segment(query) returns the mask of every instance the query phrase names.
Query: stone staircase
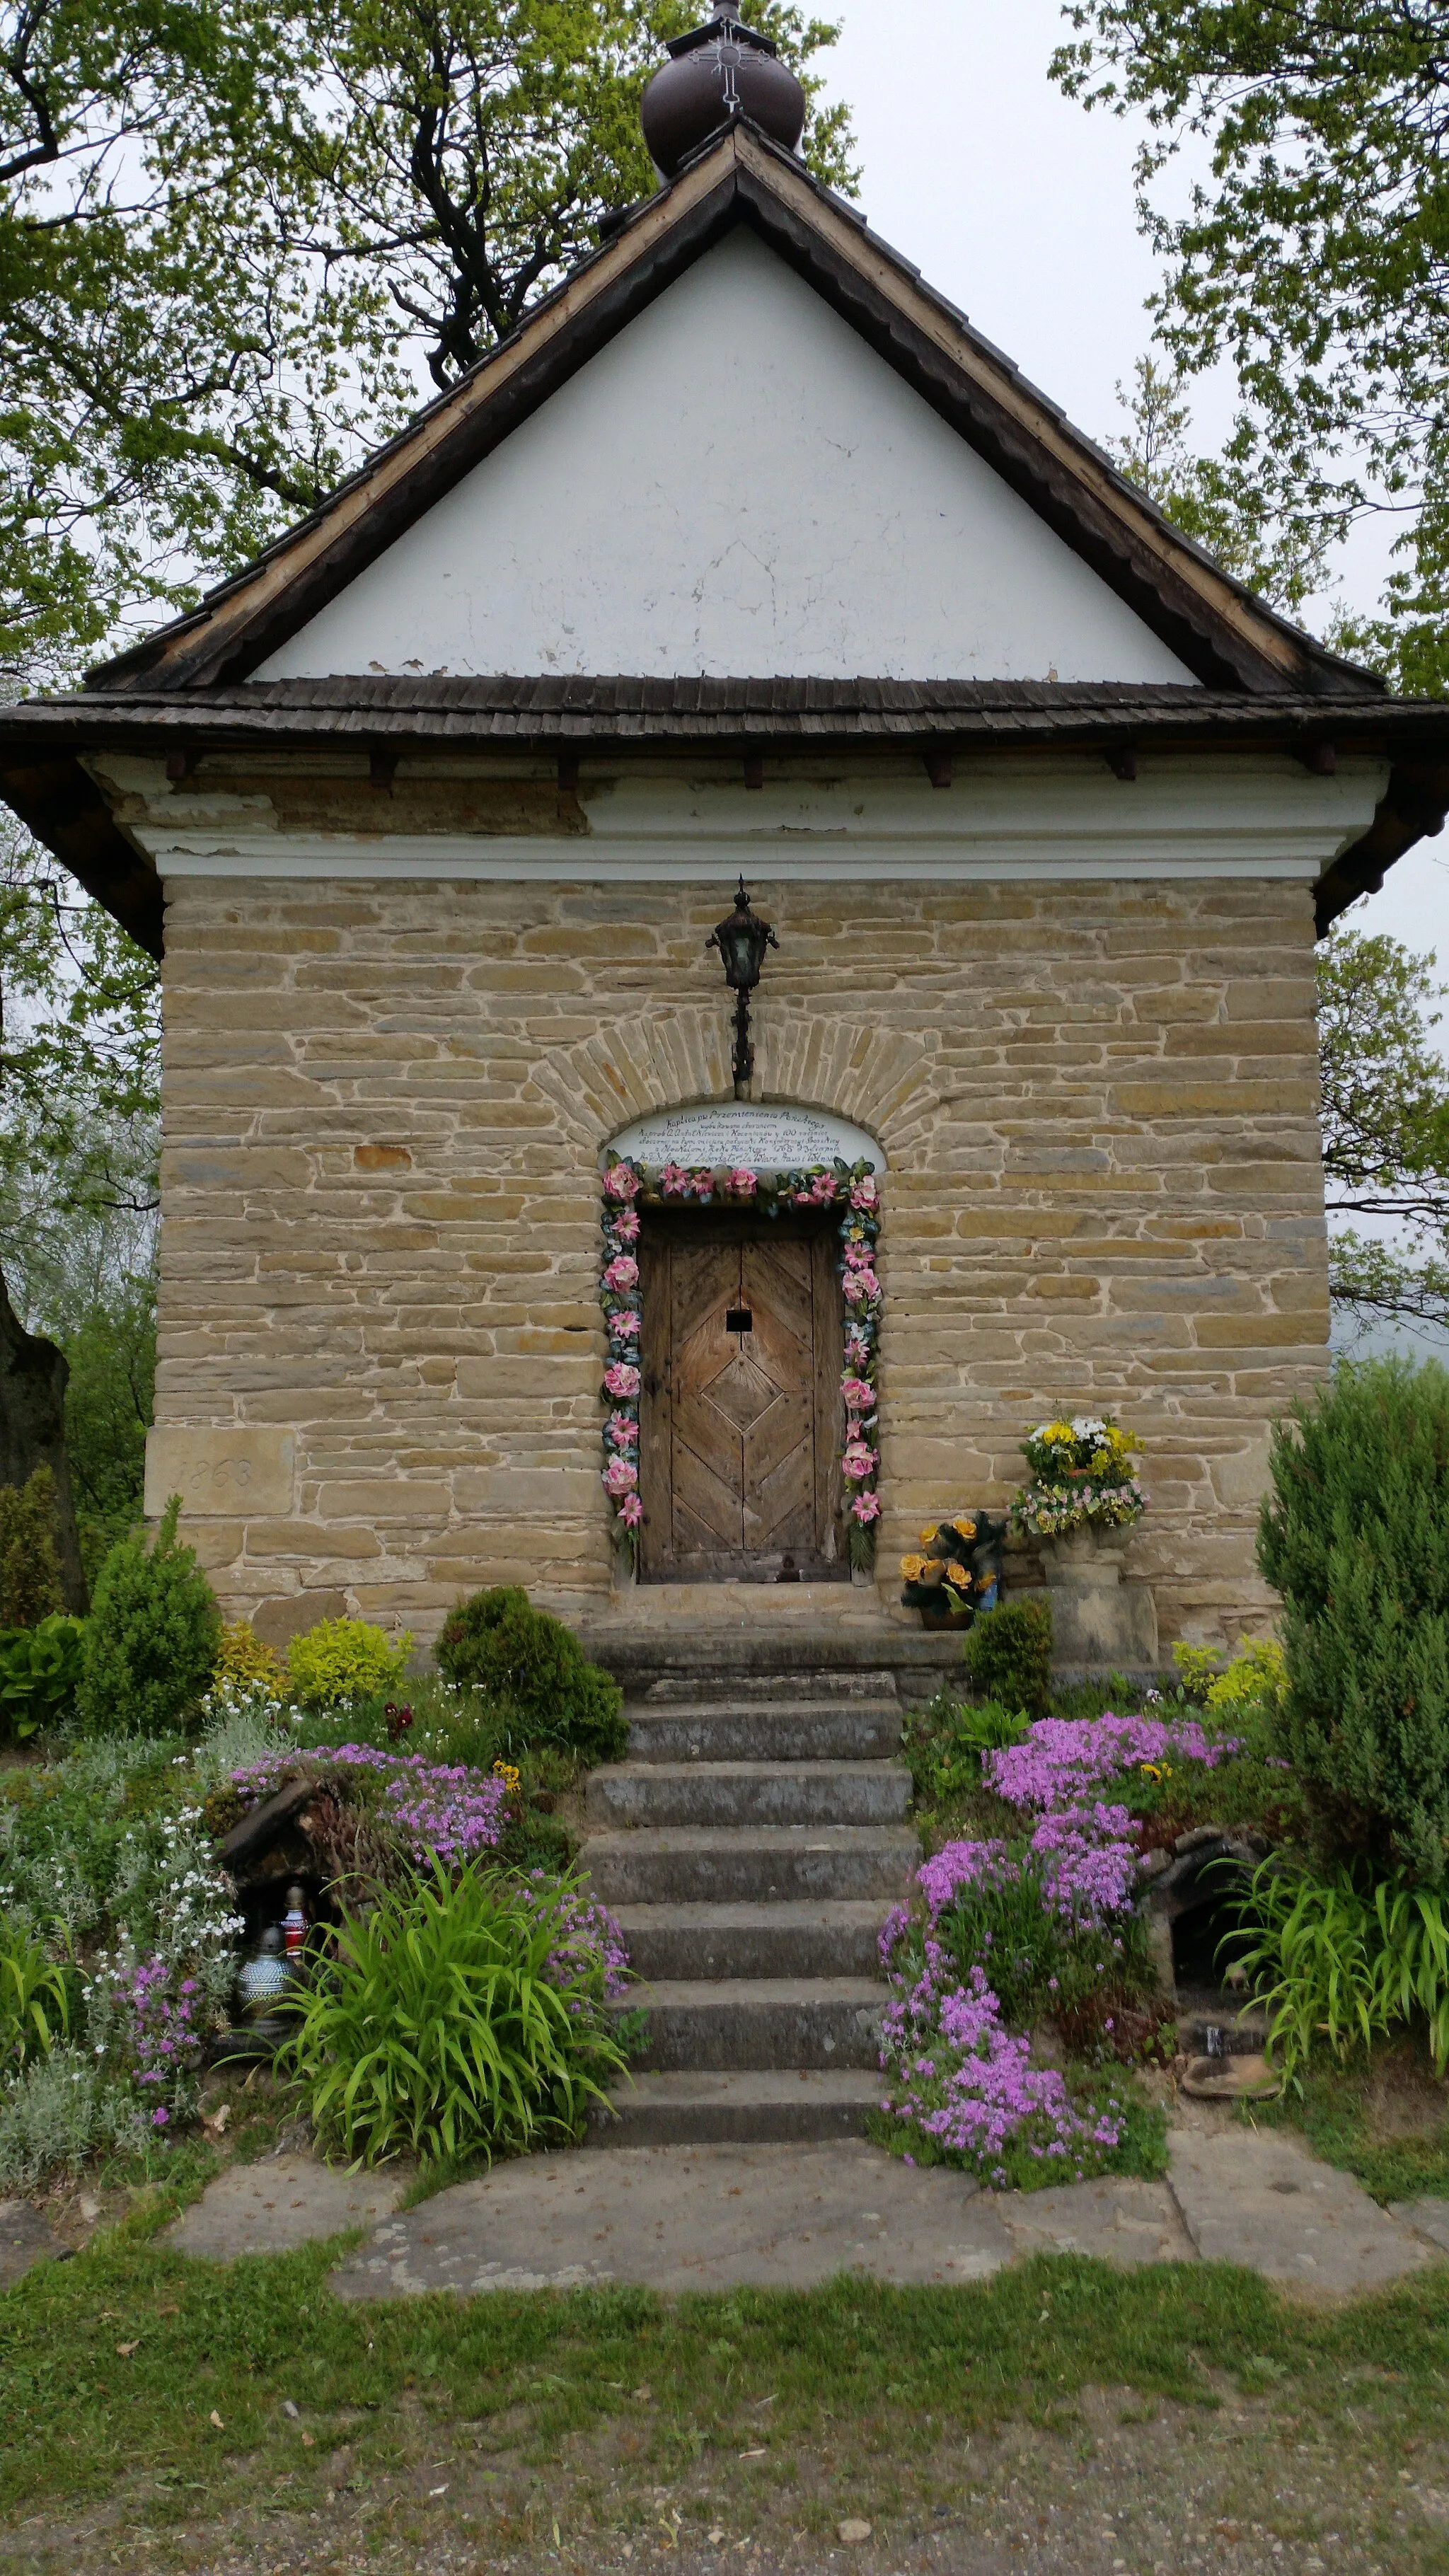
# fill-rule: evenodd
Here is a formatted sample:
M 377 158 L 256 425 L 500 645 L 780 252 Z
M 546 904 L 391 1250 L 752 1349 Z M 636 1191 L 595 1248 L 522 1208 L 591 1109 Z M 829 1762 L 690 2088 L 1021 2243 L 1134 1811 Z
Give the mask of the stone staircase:
M 898 1755 L 902 1711 L 891 1672 L 858 1672 L 657 1681 L 630 1709 L 629 1759 L 589 1775 L 583 1867 L 620 1924 L 638 1980 L 624 2008 L 648 2011 L 650 2045 L 591 2132 L 597 2144 L 642 2145 L 827 2138 L 857 2133 L 878 2093 L 877 2032 L 886 1994 L 875 1944 L 887 1911 L 907 1893 L 920 1845 L 904 1821 L 911 1781 Z

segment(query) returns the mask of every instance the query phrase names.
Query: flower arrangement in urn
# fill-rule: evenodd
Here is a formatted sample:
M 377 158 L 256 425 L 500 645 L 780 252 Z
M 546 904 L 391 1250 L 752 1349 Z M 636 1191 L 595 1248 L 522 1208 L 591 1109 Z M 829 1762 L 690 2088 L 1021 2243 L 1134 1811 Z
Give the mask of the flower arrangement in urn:
M 902 1603 L 920 1610 L 924 1625 L 967 1625 L 978 1611 L 995 1607 L 1001 1580 L 1001 1553 L 1006 1533 L 1006 1521 L 980 1512 L 963 1512 L 919 1533 L 920 1550 L 901 1557 Z
M 1032 1478 L 1014 1497 L 1010 1514 L 1014 1530 L 1043 1539 L 1063 1538 L 1082 1530 L 1122 1528 L 1138 1520 L 1145 1506 L 1133 1453 L 1142 1447 L 1138 1437 L 1117 1425 L 1111 1417 L 1081 1416 L 1040 1423 L 1021 1445 Z

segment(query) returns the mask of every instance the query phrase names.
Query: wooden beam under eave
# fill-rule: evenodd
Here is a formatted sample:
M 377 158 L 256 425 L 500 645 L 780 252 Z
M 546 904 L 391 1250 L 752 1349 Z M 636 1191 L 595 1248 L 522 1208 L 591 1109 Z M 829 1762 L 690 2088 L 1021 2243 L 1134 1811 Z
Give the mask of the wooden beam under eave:
M 30 831 L 158 964 L 164 954 L 164 897 L 156 871 L 121 830 L 103 794 L 76 757 L 67 755 L 51 759 L 29 759 L 0 766 L 0 794 Z

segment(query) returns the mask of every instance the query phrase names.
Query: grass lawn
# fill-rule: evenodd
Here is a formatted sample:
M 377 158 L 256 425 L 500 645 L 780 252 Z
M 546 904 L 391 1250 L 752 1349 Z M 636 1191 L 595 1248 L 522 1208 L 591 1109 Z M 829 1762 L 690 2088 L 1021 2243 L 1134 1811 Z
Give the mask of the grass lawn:
M 1130 2273 L 1071 2258 L 1042 2259 L 975 2287 L 896 2290 L 848 2277 L 807 2295 L 756 2291 L 670 2302 L 632 2289 L 344 2304 L 326 2284 L 340 2245 L 213 2267 L 162 2250 L 156 2232 L 215 2161 L 200 2147 L 69 2264 L 40 2266 L 0 2302 L 0 2548 L 10 2563 L 45 2569 L 432 2567 L 696 2565 L 826 2566 L 830 2551 L 872 2568 L 1124 2568 L 1361 2566 L 1387 2575 L 1449 2568 L 1449 2266 L 1351 2309 L 1307 2309 L 1229 2267 L 1166 2267 Z M 842 2544 L 838 2525 L 852 2517 L 872 2524 L 868 2541 Z

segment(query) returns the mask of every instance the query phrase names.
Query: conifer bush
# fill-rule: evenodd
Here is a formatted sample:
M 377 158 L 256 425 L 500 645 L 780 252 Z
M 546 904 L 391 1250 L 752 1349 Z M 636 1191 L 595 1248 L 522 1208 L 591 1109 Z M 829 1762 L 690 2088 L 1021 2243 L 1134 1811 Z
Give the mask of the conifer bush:
M 192 1548 L 178 1540 L 180 1496 L 171 1497 L 148 1552 L 144 1531 L 137 1529 L 111 1549 L 97 1578 L 91 1614 L 86 1626 L 77 1708 L 82 1727 L 93 1735 L 162 1735 L 182 1724 L 197 1706 L 213 1675 L 220 1645 L 221 1621 L 216 1600 Z
M 1275 1430 L 1270 1448 L 1271 1489 L 1262 1506 L 1258 1543 L 1260 1569 L 1282 1596 L 1286 1682 L 1271 1719 L 1279 1752 L 1288 1759 L 1330 1851 L 1365 1854 L 1379 1869 L 1402 1868 L 1413 1883 L 1437 1889 L 1449 1883 L 1449 1375 L 1438 1365 L 1387 1360 L 1341 1367 L 1310 1403 L 1298 1402 Z
M 980 1613 L 965 1637 L 963 1659 L 970 1687 L 982 1698 L 999 1702 L 1010 1710 L 1024 1709 L 1033 1720 L 1047 1715 L 1051 1700 L 1053 1630 L 1050 1603 L 1029 1597 Z
M 589 1764 L 621 1758 L 628 1740 L 619 1687 L 603 1669 L 588 1662 L 575 1636 L 560 1622 L 533 1607 L 523 1587 L 509 1586 L 482 1591 L 457 1604 L 444 1626 L 436 1649 L 439 1668 L 449 1681 L 481 1690 L 508 1715 L 513 1747 L 552 1742 L 564 1746 Z
M 23 1487 L 0 1487 L 0 1628 L 29 1629 L 65 1609 L 56 1532 L 56 1495 L 53 1475 L 47 1466 L 37 1467 Z

